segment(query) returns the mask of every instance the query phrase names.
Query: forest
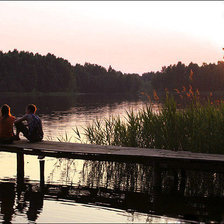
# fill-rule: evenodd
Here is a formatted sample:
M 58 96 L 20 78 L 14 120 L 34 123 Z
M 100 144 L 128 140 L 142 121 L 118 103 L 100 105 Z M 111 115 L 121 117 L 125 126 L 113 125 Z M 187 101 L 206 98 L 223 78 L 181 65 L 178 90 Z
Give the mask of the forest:
M 116 71 L 110 66 L 108 70 L 101 66 L 94 64 L 86 63 L 83 65 L 77 64 L 73 66 L 65 59 L 56 57 L 55 55 L 48 53 L 45 57 L 37 53 L 35 54 L 29 52 L 13 50 L 6 53 L 0 52 L 0 92 L 69 92 L 94 93 L 129 92 L 137 92 L 141 87 L 141 81 L 138 74 L 124 74 L 120 71 Z
M 153 72 L 147 72 L 141 75 L 134 73 L 123 73 L 112 68 L 111 66 L 107 69 L 99 65 L 90 63 L 71 65 L 69 61 L 49 53 L 44 56 L 37 53 L 35 55 L 31 52 L 19 51 L 15 49 L 6 53 L 0 52 L 0 92 L 63 92 L 86 93 L 121 93 L 128 92 L 133 93 L 143 91 L 149 91 L 153 89 L 160 91 L 167 89 L 171 91 L 191 85 L 195 89 L 202 91 L 220 91 L 224 90 L 224 62 L 220 60 L 217 64 L 213 63 L 208 64 L 204 63 L 200 66 L 194 63 L 187 65 L 180 62 L 174 65 L 166 66 L 162 67 L 161 71 Z
M 217 64 L 213 63 L 203 63 L 200 67 L 198 64 L 192 63 L 187 66 L 179 61 L 176 65 L 172 65 L 162 68 L 161 72 L 151 72 L 142 74 L 142 78 L 145 82 L 150 83 L 151 86 L 158 91 L 162 91 L 165 89 L 172 91 L 176 89 L 180 89 L 191 86 L 194 90 L 198 89 L 200 91 L 224 91 L 224 62 L 220 60 Z

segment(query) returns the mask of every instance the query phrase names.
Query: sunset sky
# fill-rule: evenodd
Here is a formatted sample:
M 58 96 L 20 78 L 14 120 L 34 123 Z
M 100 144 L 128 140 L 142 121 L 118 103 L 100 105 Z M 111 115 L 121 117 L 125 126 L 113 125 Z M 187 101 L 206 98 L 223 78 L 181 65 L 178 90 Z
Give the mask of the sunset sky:
M 109 64 L 115 69 L 124 72 L 138 73 L 141 74 L 148 71 L 154 71 L 161 70 L 161 66 L 173 64 L 181 61 L 188 65 L 191 61 L 200 64 L 203 62 L 216 62 L 223 59 L 224 35 L 224 2 L 204 1 L 169 1 L 86 1 L 47 1 L 49 2 L 41 1 L 40 2 L 32 1 L 4 2 L 0 1 L 0 50 L 5 52 L 15 49 L 29 51 L 42 54 L 52 53 L 59 57 L 66 58 L 73 66 L 77 63 L 83 64 L 86 62 L 98 64 L 108 68 Z

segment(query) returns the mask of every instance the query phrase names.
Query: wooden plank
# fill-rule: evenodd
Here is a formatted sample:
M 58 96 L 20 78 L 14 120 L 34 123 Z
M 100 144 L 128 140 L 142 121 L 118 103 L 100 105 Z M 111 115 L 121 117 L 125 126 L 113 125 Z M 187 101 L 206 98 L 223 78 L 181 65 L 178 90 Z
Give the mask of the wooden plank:
M 177 152 L 169 150 L 157 149 L 135 148 L 131 147 L 107 146 L 103 146 L 90 144 L 70 143 L 66 143 L 50 141 L 44 141 L 37 143 L 29 143 L 25 140 L 21 140 L 12 144 L 0 144 L 0 150 L 3 151 L 9 150 L 17 152 L 17 151 L 24 150 L 24 153 L 30 151 L 34 153 L 34 155 L 36 150 L 42 153 L 51 154 L 58 154 L 63 153 L 75 155 L 84 158 L 90 156 L 94 157 L 116 158 L 126 158 L 135 161 L 136 158 L 147 159 L 145 160 L 151 159 L 174 160 L 194 161 L 197 162 L 201 161 L 202 162 L 224 163 L 224 155 L 216 154 L 193 153 L 186 151 L 179 151 Z

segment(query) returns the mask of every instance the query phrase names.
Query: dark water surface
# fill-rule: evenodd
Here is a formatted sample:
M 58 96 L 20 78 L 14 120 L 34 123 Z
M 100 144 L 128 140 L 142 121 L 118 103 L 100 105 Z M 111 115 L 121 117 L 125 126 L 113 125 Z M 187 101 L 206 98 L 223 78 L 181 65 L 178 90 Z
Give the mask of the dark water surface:
M 7 223 L 133 223 L 162 223 L 201 222 L 222 222 L 224 218 L 224 175 L 220 173 L 176 169 L 168 170 L 162 170 L 162 185 L 159 191 L 152 188 L 152 167 L 142 164 L 96 161 L 89 161 L 49 157 L 44 158 L 45 168 L 45 186 L 40 185 L 40 161 L 37 156 L 29 155 L 24 156 L 25 181 L 21 184 L 17 178 L 17 158 L 15 153 L 0 152 L 0 221 Z M 137 96 L 122 96 L 113 95 L 109 97 L 96 95 L 81 95 L 74 97 L 53 97 L 48 96 L 40 97 L 10 97 L 6 98 L 0 97 L 0 104 L 7 103 L 12 107 L 12 113 L 18 117 L 22 115 L 25 107 L 29 103 L 34 103 L 40 108 L 38 112 L 44 123 L 45 139 L 57 140 L 57 137 L 64 136 L 65 132 L 70 136 L 74 136 L 72 128 L 84 126 L 97 117 L 102 118 L 117 114 L 124 116 L 126 110 L 131 107 L 135 110 L 139 109 L 145 104 L 144 100 Z M 158 109 L 156 103 L 153 108 Z

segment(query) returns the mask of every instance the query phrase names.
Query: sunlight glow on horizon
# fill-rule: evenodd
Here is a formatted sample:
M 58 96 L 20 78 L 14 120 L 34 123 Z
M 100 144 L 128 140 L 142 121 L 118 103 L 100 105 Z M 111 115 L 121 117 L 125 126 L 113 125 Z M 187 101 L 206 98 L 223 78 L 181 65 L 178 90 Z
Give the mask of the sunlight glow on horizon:
M 51 53 L 64 58 L 74 65 L 77 63 L 83 64 L 87 62 L 101 65 L 107 68 L 111 65 L 115 69 L 123 72 L 138 73 L 161 70 L 161 66 L 175 64 L 180 61 L 186 64 L 192 62 L 200 64 L 204 62 L 213 63 L 223 59 L 224 35 L 224 2 L 209 2 L 205 1 L 191 2 L 179 2 L 125 1 L 106 2 L 100 1 L 76 1 L 61 2 L 53 1 L 45 2 L 0 2 L 0 34 L 1 48 L 4 52 L 15 49 L 28 51 L 43 54 Z

